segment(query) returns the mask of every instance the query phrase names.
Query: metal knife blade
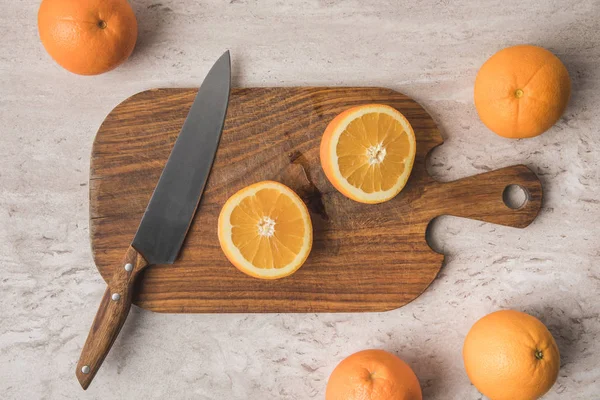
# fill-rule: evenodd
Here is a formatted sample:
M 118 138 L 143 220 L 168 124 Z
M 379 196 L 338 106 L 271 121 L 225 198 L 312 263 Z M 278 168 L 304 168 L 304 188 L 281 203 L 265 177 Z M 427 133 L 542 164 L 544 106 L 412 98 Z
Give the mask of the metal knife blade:
M 124 324 L 132 303 L 135 281 L 149 264 L 162 264 L 174 262 L 185 238 L 207 181 L 221 136 L 228 105 L 230 89 L 230 55 L 227 51 L 218 60 L 207 75 L 198 92 L 148 205 L 133 241 L 127 250 L 120 266 L 115 268 L 104 294 L 77 364 L 76 375 L 83 389 L 87 389 L 94 378 Z
M 230 55 L 228 50 L 216 62 L 204 80 L 193 103 L 141 221 L 132 243 L 133 247 L 142 254 L 149 264 L 169 264 L 174 262 L 179 252 L 201 197 L 211 169 L 221 136 L 229 99 L 231 80 Z

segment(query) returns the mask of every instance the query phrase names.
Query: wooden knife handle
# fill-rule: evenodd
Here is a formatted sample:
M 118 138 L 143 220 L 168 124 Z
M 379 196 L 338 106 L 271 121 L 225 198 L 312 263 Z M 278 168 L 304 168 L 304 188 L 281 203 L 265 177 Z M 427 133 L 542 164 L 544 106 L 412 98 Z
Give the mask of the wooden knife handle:
M 115 270 L 102 299 L 77 365 L 76 375 L 83 389 L 87 389 L 101 365 L 118 335 L 128 315 L 132 302 L 133 286 L 138 275 L 148 264 L 142 255 L 130 246 L 121 264 Z

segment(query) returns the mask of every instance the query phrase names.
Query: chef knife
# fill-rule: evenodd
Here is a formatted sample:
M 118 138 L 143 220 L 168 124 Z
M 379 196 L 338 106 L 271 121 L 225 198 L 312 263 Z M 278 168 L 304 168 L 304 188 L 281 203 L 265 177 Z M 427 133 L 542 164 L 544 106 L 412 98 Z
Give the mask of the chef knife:
M 231 78 L 230 55 L 228 50 L 216 62 L 204 80 L 192 105 L 134 237 L 120 265 L 116 266 L 103 297 L 84 346 L 76 370 L 76 375 L 83 389 L 87 389 L 123 326 L 131 306 L 134 283 L 142 270 L 150 264 L 173 264 L 183 243 L 201 197 L 210 172 L 222 132 L 229 99 Z

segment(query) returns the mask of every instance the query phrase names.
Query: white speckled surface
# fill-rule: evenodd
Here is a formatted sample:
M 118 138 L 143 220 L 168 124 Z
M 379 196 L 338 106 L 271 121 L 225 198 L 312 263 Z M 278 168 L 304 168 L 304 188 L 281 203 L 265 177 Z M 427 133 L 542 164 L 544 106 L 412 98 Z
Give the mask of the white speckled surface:
M 426 399 L 482 399 L 469 381 L 462 366 L 461 347 L 465 335 L 476 319 L 499 308 L 518 308 L 540 317 L 555 335 L 563 357 L 560 377 L 546 399 L 596 399 L 600 390 L 600 237 L 597 230 L 600 223 L 600 2 L 548 0 L 448 1 L 225 0 L 133 0 L 140 27 L 139 42 L 131 60 L 116 70 L 98 77 L 79 77 L 66 72 L 51 61 L 38 40 L 36 23 L 37 1 L 0 0 L 0 318 L 0 397 L 4 399 L 323 399 L 328 374 L 343 357 L 364 348 L 382 348 L 395 352 L 411 365 L 420 379 Z M 449 256 L 440 276 L 419 299 L 399 310 L 381 314 L 305 315 L 162 315 L 133 309 L 121 335 L 89 390 L 84 394 L 74 376 L 75 365 L 105 286 L 92 262 L 88 236 L 88 165 L 93 136 L 106 114 L 125 97 L 152 87 L 188 87 L 198 85 L 214 60 L 227 48 L 232 50 L 235 86 L 284 85 L 381 85 L 401 91 L 420 101 L 436 119 L 446 140 L 430 160 L 433 175 L 448 180 L 523 162 L 539 174 L 546 193 L 541 215 L 528 229 L 518 230 L 448 217 L 436 220 L 432 241 Z M 472 101 L 472 87 L 478 66 L 501 47 L 522 43 L 541 44 L 556 53 L 566 65 L 573 79 L 573 96 L 565 115 L 555 127 L 541 137 L 520 141 L 504 140 L 487 131 L 478 119 Z

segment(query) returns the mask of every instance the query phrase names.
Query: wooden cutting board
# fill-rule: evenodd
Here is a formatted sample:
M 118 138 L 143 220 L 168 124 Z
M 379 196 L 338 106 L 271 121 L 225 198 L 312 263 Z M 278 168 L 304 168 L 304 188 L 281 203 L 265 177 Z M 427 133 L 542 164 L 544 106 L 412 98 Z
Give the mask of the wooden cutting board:
M 334 312 L 381 311 L 398 308 L 419 296 L 435 278 L 443 264 L 444 256 L 433 251 L 425 241 L 426 228 L 433 218 L 446 214 L 520 228 L 530 225 L 540 209 L 542 194 L 541 184 L 535 174 L 525 166 L 514 166 L 448 183 L 436 182 L 426 171 L 426 155 L 443 141 L 434 121 L 419 104 L 398 92 L 381 88 L 303 88 L 250 88 L 233 90 L 222 139 L 205 193 L 179 258 L 175 264 L 150 266 L 138 282 L 134 304 L 158 312 Z M 113 109 L 99 129 L 93 146 L 90 179 L 90 226 L 92 250 L 97 267 L 105 280 L 109 278 L 129 245 L 196 93 L 197 89 L 155 89 L 134 95 Z M 383 103 L 394 107 L 404 114 L 413 126 L 417 139 L 417 153 L 413 171 L 406 187 L 395 199 L 379 205 L 366 205 L 349 200 L 337 192 L 327 180 L 320 166 L 318 149 L 322 132 L 334 116 L 347 108 L 366 103 Z M 314 242 L 311 254 L 302 268 L 290 277 L 273 281 L 264 281 L 246 276 L 231 265 L 222 253 L 217 238 L 217 219 L 221 208 L 228 197 L 247 185 L 266 179 L 281 181 L 299 193 L 309 207 L 314 228 Z M 509 183 L 520 185 L 527 193 L 528 201 L 519 209 L 508 208 L 503 201 L 503 192 Z

